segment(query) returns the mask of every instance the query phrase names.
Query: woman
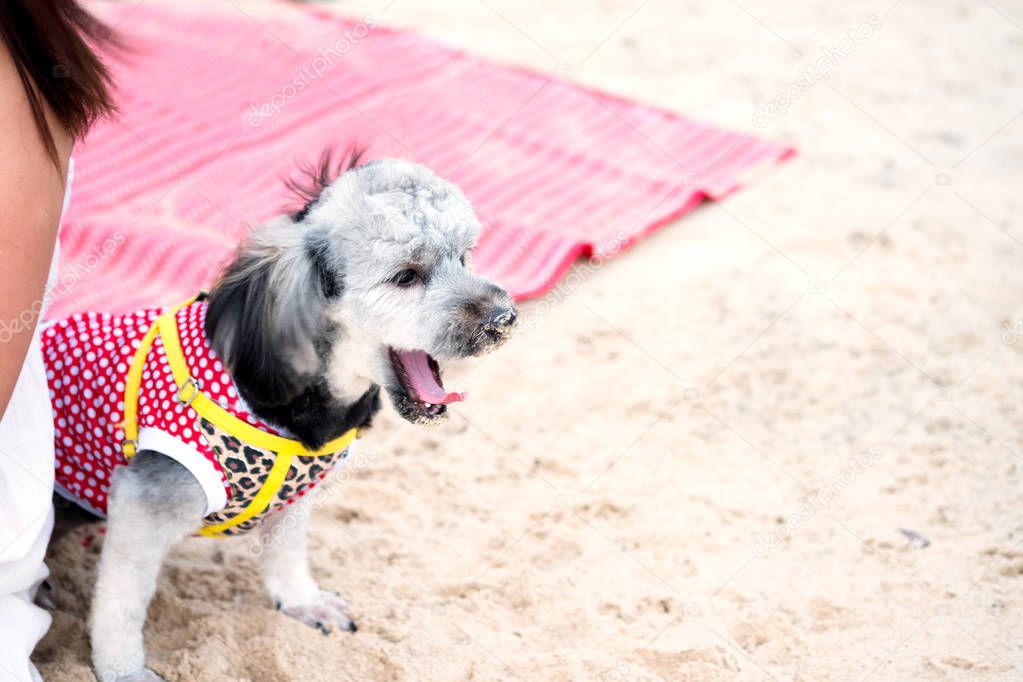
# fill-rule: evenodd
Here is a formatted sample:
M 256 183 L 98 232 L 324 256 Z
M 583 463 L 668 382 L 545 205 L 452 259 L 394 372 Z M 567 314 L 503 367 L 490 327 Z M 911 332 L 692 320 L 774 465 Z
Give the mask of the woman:
M 0 5 L 0 307 L 0 561 L 0 671 L 17 680 L 40 679 L 28 657 L 49 626 L 50 616 L 32 603 L 35 590 L 48 573 L 42 561 L 52 526 L 53 431 L 48 392 L 38 342 L 38 324 L 45 304 L 46 288 L 55 271 L 57 230 L 69 191 L 72 146 L 97 118 L 112 111 L 109 74 L 87 43 L 109 39 L 108 31 L 73 0 L 1 0 Z

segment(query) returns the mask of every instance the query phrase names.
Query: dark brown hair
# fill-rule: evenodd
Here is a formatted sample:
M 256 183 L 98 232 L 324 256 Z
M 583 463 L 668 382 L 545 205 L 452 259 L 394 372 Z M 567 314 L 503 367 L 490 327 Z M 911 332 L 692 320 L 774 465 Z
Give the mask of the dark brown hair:
M 50 157 L 57 163 L 58 157 L 55 142 L 46 120 L 44 103 L 48 105 L 60 123 L 74 139 L 81 139 L 98 117 L 115 111 L 111 95 L 112 83 L 110 73 L 94 52 L 93 45 L 114 42 L 112 33 L 105 25 L 82 8 L 76 0 L 0 0 L 0 35 L 12 57 L 30 105 L 38 129 Z

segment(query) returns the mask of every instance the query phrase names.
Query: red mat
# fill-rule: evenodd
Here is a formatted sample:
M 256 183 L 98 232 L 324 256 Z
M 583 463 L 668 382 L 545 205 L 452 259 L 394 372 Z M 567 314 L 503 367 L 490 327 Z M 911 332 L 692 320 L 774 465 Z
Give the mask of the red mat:
M 133 51 L 124 58 L 109 58 L 119 83 L 120 118 L 101 123 L 75 151 L 76 169 L 71 206 L 62 228 L 62 276 L 49 314 L 54 317 L 85 309 L 124 310 L 179 300 L 208 284 L 248 227 L 290 207 L 281 180 L 294 174 L 297 160 L 314 160 L 326 146 L 367 145 L 370 157 L 397 156 L 424 163 L 458 184 L 473 203 L 486 229 L 474 259 L 477 267 L 521 299 L 552 288 L 576 258 L 587 255 L 609 257 L 708 198 L 717 199 L 738 188 L 751 171 L 789 156 L 793 150 L 783 145 L 727 131 L 674 114 L 587 89 L 557 77 L 498 65 L 414 34 L 289 6 L 251 15 L 226 2 L 201 9 L 163 5 L 98 5 L 93 9 L 125 36 Z

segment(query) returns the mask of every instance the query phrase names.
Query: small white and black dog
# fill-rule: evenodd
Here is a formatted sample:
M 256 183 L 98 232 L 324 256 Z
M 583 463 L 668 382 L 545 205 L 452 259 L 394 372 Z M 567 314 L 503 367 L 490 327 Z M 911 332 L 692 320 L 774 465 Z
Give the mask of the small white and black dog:
M 517 317 L 512 299 L 503 289 L 471 272 L 468 261 L 481 227 L 466 198 L 456 187 L 422 166 L 399 160 L 379 160 L 332 170 L 328 157 L 306 191 L 305 206 L 293 215 L 276 218 L 252 231 L 209 294 L 204 336 L 227 370 L 241 398 L 254 415 L 313 450 L 355 427 L 366 427 L 380 408 L 379 388 L 385 389 L 398 413 L 409 422 L 427 424 L 443 419 L 454 394 L 444 395 L 439 363 L 492 351 L 508 337 Z M 114 469 L 109 490 L 108 523 L 91 613 L 92 660 L 99 679 L 144 680 L 161 679 L 145 666 L 142 629 L 161 565 L 172 544 L 199 528 L 207 510 L 207 496 L 189 469 L 157 451 L 143 449 L 128 464 Z M 263 519 L 257 531 L 274 537 L 262 553 L 263 575 L 272 602 L 286 614 L 323 631 L 356 629 L 337 593 L 320 588 L 310 573 L 306 557 L 305 529 L 308 510 L 301 500 Z M 409 354 L 420 357 L 414 369 Z

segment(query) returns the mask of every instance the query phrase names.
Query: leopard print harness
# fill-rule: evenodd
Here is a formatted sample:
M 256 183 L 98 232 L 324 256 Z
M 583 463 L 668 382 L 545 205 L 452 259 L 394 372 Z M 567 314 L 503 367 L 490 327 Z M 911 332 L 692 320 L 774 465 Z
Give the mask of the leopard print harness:
M 221 526 L 242 514 L 257 493 L 263 489 L 278 457 L 278 453 L 246 443 L 200 416 L 197 424 L 205 436 L 227 479 L 231 492 L 226 508 L 204 517 L 203 529 Z M 225 527 L 217 535 L 237 535 L 245 533 L 257 526 L 264 517 L 294 503 L 347 458 L 351 447 L 327 455 L 295 456 L 281 485 L 265 510 L 239 523 Z
M 195 416 L 195 427 L 203 437 L 227 480 L 230 496 L 225 507 L 206 516 L 198 534 L 211 537 L 243 534 L 256 526 L 266 516 L 294 502 L 344 460 L 358 434 L 358 429 L 353 428 L 314 451 L 308 449 L 300 442 L 259 428 L 237 417 L 204 393 L 191 372 L 181 346 L 175 311 L 200 299 L 196 298 L 174 307 L 156 319 L 137 348 L 125 381 L 123 430 L 125 438 L 122 449 L 129 460 L 138 450 L 138 410 L 140 383 L 146 358 L 155 338 L 159 336 L 176 388 L 175 400 Z

